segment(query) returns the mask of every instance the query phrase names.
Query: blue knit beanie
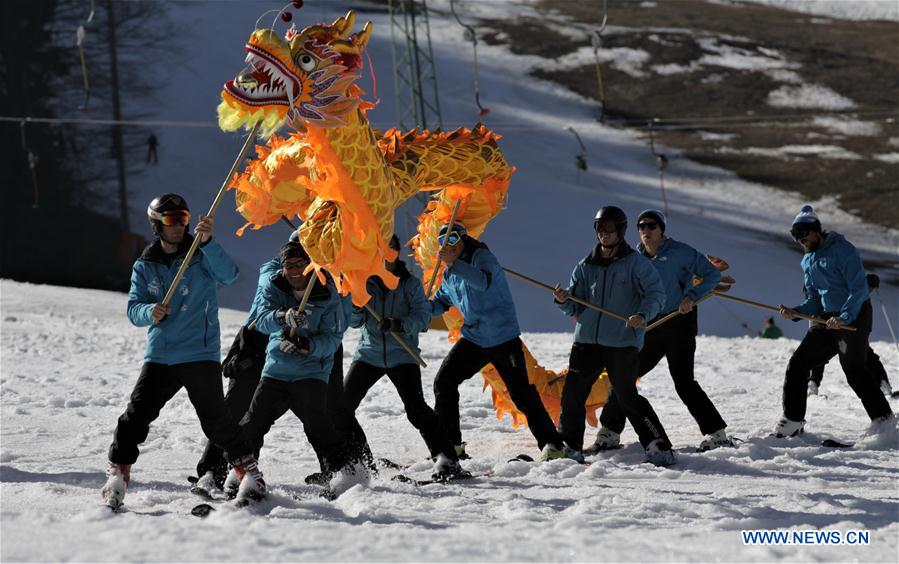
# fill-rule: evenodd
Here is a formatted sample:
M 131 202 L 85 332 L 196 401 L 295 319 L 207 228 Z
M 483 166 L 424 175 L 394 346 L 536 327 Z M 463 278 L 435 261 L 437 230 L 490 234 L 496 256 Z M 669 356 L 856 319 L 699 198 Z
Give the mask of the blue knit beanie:
M 821 232 L 821 224 L 811 205 L 806 204 L 802 206 L 799 213 L 795 217 L 792 224 L 794 226 L 800 226 L 811 230 Z

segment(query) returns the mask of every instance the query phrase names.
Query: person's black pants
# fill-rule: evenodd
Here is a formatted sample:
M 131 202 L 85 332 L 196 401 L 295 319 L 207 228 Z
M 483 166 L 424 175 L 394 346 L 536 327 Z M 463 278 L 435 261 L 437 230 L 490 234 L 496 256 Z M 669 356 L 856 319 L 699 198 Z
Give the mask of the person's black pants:
M 119 417 L 112 444 L 109 449 L 109 461 L 118 464 L 133 464 L 139 456 L 138 446 L 146 440 L 150 425 L 158 416 L 163 406 L 183 387 L 187 390 L 188 396 L 197 413 L 203 432 L 211 441 L 227 451 L 232 460 L 250 453 L 252 449 L 225 403 L 221 383 L 221 365 L 211 360 L 171 365 L 145 363 L 132 392 L 126 411 Z
M 811 327 L 790 359 L 787 367 L 783 388 L 783 412 L 785 417 L 794 421 L 801 421 L 805 418 L 807 403 L 807 384 L 812 368 L 823 365 L 837 354 L 849 385 L 860 399 L 868 415 L 872 420 L 892 413 L 889 404 L 879 388 L 879 382 L 868 372 L 867 361 L 869 344 L 868 339 L 872 325 L 872 308 L 869 299 L 862 306 L 859 314 L 853 325 L 857 331 L 831 330 L 818 323 Z
M 667 358 L 669 369 L 677 394 L 699 426 L 701 433 L 707 435 L 726 428 L 726 424 L 716 408 L 694 376 L 694 361 L 696 345 L 695 326 L 689 325 L 689 316 L 683 316 L 687 323 L 676 323 L 677 318 L 646 333 L 643 347 L 639 353 L 638 375 L 645 376 L 657 365 L 662 358 Z M 620 405 L 617 395 L 613 389 L 601 413 L 600 420 L 603 426 L 617 433 L 623 432 L 626 417 Z
M 266 435 L 275 421 L 289 410 L 302 422 L 306 436 L 324 462 L 324 470 L 336 471 L 349 461 L 346 443 L 334 427 L 327 413 L 327 402 L 328 385 L 325 381 L 318 379 L 304 379 L 290 382 L 263 377 L 257 387 L 248 410 L 240 424 L 250 443 L 257 453 L 261 450 Z
M 385 373 L 396 389 L 404 406 L 408 421 L 419 431 L 426 444 L 431 456 L 435 457 L 442 452 L 452 459 L 456 459 L 456 454 L 440 425 L 438 417 L 431 407 L 425 402 L 422 388 L 420 367 L 416 364 L 404 364 L 388 368 L 379 367 L 360 361 L 355 361 L 351 365 L 344 383 L 346 405 L 351 411 L 355 411 L 370 389 Z
M 370 468 L 374 468 L 374 459 L 364 431 L 355 416 L 355 407 L 348 404 L 344 388 L 343 357 L 343 348 L 341 344 L 336 351 L 328 383 L 327 402 L 327 412 L 335 428 L 347 443 L 351 459 L 365 462 Z M 323 462 L 321 451 L 313 444 L 319 457 L 319 462 Z
M 520 338 L 516 338 L 492 347 L 481 347 L 463 338 L 456 343 L 445 358 L 435 378 L 434 387 L 436 412 L 447 437 L 453 445 L 461 444 L 458 386 L 476 374 L 489 363 L 494 366 L 507 388 L 514 405 L 526 416 L 529 428 L 536 439 L 541 450 L 548 443 L 561 448 L 562 441 L 542 402 L 535 386 L 529 382 Z
M 564 382 L 560 419 L 560 433 L 570 448 L 582 450 L 585 425 L 585 403 L 593 386 L 603 369 L 607 370 L 613 390 L 620 408 L 637 433 L 641 444 L 644 448 L 657 439 L 662 439 L 666 447 L 670 447 L 670 442 L 661 423 L 649 402 L 637 392 L 636 384 L 639 362 L 639 353 L 637 347 L 611 347 L 595 344 L 575 343 L 572 347 L 567 375 Z
M 880 358 L 869 345 L 867 354 L 866 367 L 869 373 L 879 384 L 884 381 L 888 382 L 888 376 Z M 823 378 L 825 364 L 814 367 L 811 371 L 809 379 L 820 386 Z

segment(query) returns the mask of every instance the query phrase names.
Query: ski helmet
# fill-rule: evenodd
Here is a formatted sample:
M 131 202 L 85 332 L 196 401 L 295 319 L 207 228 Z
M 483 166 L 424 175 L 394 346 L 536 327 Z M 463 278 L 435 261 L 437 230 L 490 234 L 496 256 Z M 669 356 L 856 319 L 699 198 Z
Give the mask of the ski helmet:
M 187 221 L 189 221 L 189 208 L 184 198 L 177 194 L 171 193 L 167 193 L 157 197 L 152 200 L 147 209 L 147 213 L 150 224 L 154 234 L 161 237 L 164 216 L 178 216 L 185 218 L 182 214 L 186 214 Z M 187 222 L 184 229 L 188 228 Z
M 620 208 L 616 206 L 604 206 L 597 211 L 594 222 L 594 230 L 598 232 L 600 222 L 612 222 L 616 227 L 619 240 L 623 241 L 628 221 L 625 212 Z

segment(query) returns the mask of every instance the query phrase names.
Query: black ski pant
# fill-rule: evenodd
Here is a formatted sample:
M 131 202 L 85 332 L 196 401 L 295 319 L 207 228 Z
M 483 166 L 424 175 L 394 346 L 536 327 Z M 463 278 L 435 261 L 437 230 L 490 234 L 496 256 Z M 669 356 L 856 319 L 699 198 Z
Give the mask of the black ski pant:
M 563 389 L 560 418 L 560 433 L 569 447 L 582 451 L 585 426 L 585 403 L 593 386 L 603 369 L 607 370 L 611 384 L 621 410 L 637 432 L 641 445 L 645 448 L 656 439 L 662 439 L 666 448 L 670 448 L 670 442 L 661 423 L 649 402 L 638 393 L 636 386 L 639 362 L 639 350 L 635 347 L 611 347 L 595 344 L 574 343 L 570 354 L 569 367 Z
M 328 415 L 337 431 L 347 443 L 351 459 L 362 461 L 371 469 L 375 469 L 373 456 L 365 434 L 355 415 L 355 409 L 358 404 L 352 405 L 348 402 L 344 387 L 343 356 L 342 343 L 335 354 L 333 364 L 328 383 L 327 402 L 327 409 Z M 316 447 L 316 452 L 323 470 L 325 469 L 324 461 L 320 450 Z
M 346 407 L 343 395 L 343 348 L 341 344 L 335 353 L 332 369 L 329 377 L 327 398 L 328 414 L 335 428 L 349 445 L 355 454 L 354 458 L 359 458 L 369 463 L 373 458 L 364 433 L 353 412 Z M 225 400 L 232 414 L 239 420 L 246 413 L 261 378 L 261 373 L 264 366 L 264 347 L 263 356 L 258 362 L 242 364 L 239 369 L 232 372 Z M 218 482 L 223 483 L 228 470 L 223 450 L 214 443 L 209 440 L 197 466 L 198 476 L 203 476 L 207 471 L 212 471 Z M 312 445 L 322 468 L 325 467 L 321 451 L 314 442 Z
M 695 332 L 690 330 L 690 325 L 675 324 L 670 327 L 666 323 L 645 334 L 644 347 L 640 350 L 638 373 L 641 377 L 649 373 L 662 358 L 667 358 L 669 371 L 678 395 L 698 425 L 702 434 L 707 435 L 719 430 L 726 428 L 726 424 L 716 408 L 694 376 L 694 361 L 696 345 Z M 619 434 L 623 431 L 626 418 L 614 387 L 601 413 L 600 419 L 601 425 Z
M 249 408 L 240 424 L 250 443 L 257 453 L 261 450 L 266 435 L 276 420 L 290 410 L 302 423 L 307 438 L 323 462 L 323 471 L 335 471 L 345 465 L 350 458 L 346 442 L 336 430 L 327 412 L 327 404 L 328 384 L 323 380 L 312 378 L 288 382 L 271 378 L 263 377 L 256 389 Z
M 866 367 L 868 371 L 878 384 L 884 381 L 888 382 L 888 375 L 879 357 L 869 345 L 867 354 Z M 824 369 L 827 363 L 825 363 L 815 367 L 811 370 L 810 379 L 820 386 L 823 379 Z
M 824 364 L 837 354 L 849 385 L 860 399 L 868 415 L 872 420 L 892 413 L 888 402 L 880 390 L 878 381 L 869 373 L 867 368 L 868 338 L 872 325 L 872 308 L 869 299 L 862 306 L 859 314 L 853 325 L 857 331 L 831 330 L 818 323 L 811 327 L 790 359 L 787 367 L 783 388 L 783 412 L 785 417 L 794 421 L 801 421 L 805 418 L 807 403 L 807 384 L 811 369 Z M 835 314 L 824 314 L 825 318 Z
M 251 446 L 227 407 L 223 395 L 221 383 L 221 365 L 216 361 L 199 361 L 172 365 L 145 362 L 132 392 L 126 411 L 119 417 L 112 444 L 109 449 L 109 461 L 119 464 L 133 464 L 139 456 L 138 446 L 146 440 L 151 423 L 156 420 L 163 406 L 183 387 L 187 390 L 188 396 L 197 413 L 203 432 L 211 441 L 227 451 L 231 460 L 252 453 Z
M 452 445 L 462 444 L 460 425 L 458 386 L 476 374 L 489 363 L 495 367 L 508 390 L 513 403 L 526 416 L 529 428 L 541 449 L 547 444 L 562 447 L 562 440 L 544 406 L 535 386 L 529 382 L 520 338 L 515 338 L 492 347 L 481 347 L 463 337 L 453 346 L 439 369 L 434 381 L 435 407 L 440 423 Z
M 344 383 L 346 403 L 349 409 L 355 411 L 370 389 L 385 373 L 398 393 L 403 404 L 408 421 L 419 431 L 432 458 L 442 453 L 453 459 L 457 459 L 455 451 L 446 436 L 436 413 L 425 401 L 422 388 L 420 367 L 416 364 L 404 364 L 388 368 L 378 367 L 362 361 L 354 361 L 351 365 Z

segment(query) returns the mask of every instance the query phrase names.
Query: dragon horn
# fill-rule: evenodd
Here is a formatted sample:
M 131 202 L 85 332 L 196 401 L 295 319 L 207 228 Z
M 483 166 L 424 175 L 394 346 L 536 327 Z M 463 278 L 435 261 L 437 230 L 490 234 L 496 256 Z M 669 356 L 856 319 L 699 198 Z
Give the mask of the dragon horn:
M 338 39 L 346 39 L 352 29 L 355 22 L 355 14 L 354 10 L 349 10 L 346 15 L 335 20 L 331 25 L 334 31 L 335 37 Z
M 371 35 L 372 28 L 371 22 L 367 22 L 362 31 L 352 35 L 348 40 L 340 39 L 330 42 L 329 45 L 334 51 L 343 54 L 348 54 L 359 55 L 366 45 Z

